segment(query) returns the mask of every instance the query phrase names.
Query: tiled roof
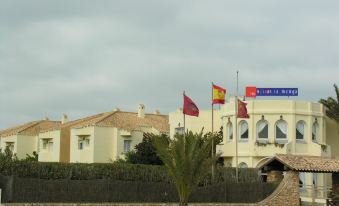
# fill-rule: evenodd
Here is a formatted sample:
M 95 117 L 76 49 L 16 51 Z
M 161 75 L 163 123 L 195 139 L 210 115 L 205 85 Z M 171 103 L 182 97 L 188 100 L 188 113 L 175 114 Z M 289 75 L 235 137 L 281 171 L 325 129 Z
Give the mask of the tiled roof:
M 0 135 L 1 137 L 5 137 L 13 135 L 17 135 L 19 134 L 32 136 L 36 135 L 40 132 L 46 130 L 52 130 L 60 126 L 61 124 L 61 122 L 59 121 L 41 120 L 39 121 L 34 121 L 26 123 L 25 124 L 10 128 L 0 131 Z
M 107 114 L 108 113 L 100 113 L 98 114 L 92 115 L 84 118 L 78 119 L 64 123 L 65 124 L 60 124 L 56 127 L 55 128 L 51 128 L 44 130 L 40 131 L 42 132 L 46 132 L 55 130 L 59 130 L 63 128 L 72 127 L 77 127 L 77 126 L 93 122 L 97 121 L 99 119 Z
M 294 155 L 286 154 L 278 154 L 273 157 L 262 164 L 259 168 L 263 168 L 265 166 L 270 164 L 275 161 L 277 161 L 289 168 L 289 169 L 298 171 L 303 172 L 339 172 L 339 159 L 337 158 L 324 157 L 316 156 Z
M 167 115 L 145 114 L 145 118 L 140 118 L 137 113 L 130 112 L 116 111 L 107 112 L 94 115 L 84 118 L 72 121 L 62 124 L 55 128 L 51 128 L 50 130 L 58 130 L 62 128 L 68 127 L 75 128 L 81 128 L 89 126 L 110 127 L 114 127 L 123 129 L 129 131 L 136 130 L 140 130 L 141 127 L 152 127 L 160 132 L 167 133 L 169 132 L 169 120 Z M 41 132 L 45 132 L 49 130 L 45 130 Z
M 143 127 L 152 127 L 161 132 L 169 132 L 169 121 L 167 115 L 147 114 L 143 118 L 139 117 L 137 113 L 130 112 L 114 111 L 115 112 L 106 113 L 102 116 L 98 118 L 94 119 L 90 121 L 86 121 L 81 124 L 76 125 L 75 128 L 80 128 L 88 126 L 114 127 L 124 129 L 128 131 L 139 130 Z

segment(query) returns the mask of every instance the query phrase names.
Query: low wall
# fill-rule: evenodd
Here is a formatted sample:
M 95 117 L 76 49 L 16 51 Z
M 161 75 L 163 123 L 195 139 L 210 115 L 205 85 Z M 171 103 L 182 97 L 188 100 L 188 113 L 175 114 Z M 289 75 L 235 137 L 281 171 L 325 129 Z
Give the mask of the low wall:
M 248 204 L 242 203 L 238 204 L 232 203 L 194 203 L 188 205 L 192 206 L 280 206 L 284 205 L 291 206 L 300 206 L 299 197 L 299 179 L 298 172 L 288 171 L 280 184 L 276 190 L 268 197 L 262 201 L 257 203 Z M 95 206 L 178 206 L 178 204 L 172 203 L 123 203 L 78 203 L 67 203 L 69 204 L 63 203 L 7 203 L 6 206 L 40 206 L 44 205 L 49 206 L 90 206 L 88 205 Z M 247 194 L 242 194 L 245 196 Z
M 156 202 L 165 203 L 175 203 L 179 201 L 177 193 L 174 186 L 168 183 L 162 182 L 121 181 L 100 179 L 92 180 L 73 180 L 65 179 L 53 180 L 34 178 L 24 178 L 12 176 L 0 176 L 0 186 L 3 190 L 2 195 L 2 203 L 23 203 L 27 202 L 34 203 L 70 203 L 79 202 L 96 203 L 100 202 L 115 203 L 152 203 Z M 273 193 L 278 185 L 273 183 L 263 183 L 259 182 L 247 183 L 239 183 L 228 182 L 224 183 L 202 186 L 197 188 L 190 196 L 189 202 L 194 203 L 207 203 L 211 202 L 218 203 L 249 203 L 261 201 Z M 242 194 L 249 194 L 245 196 Z

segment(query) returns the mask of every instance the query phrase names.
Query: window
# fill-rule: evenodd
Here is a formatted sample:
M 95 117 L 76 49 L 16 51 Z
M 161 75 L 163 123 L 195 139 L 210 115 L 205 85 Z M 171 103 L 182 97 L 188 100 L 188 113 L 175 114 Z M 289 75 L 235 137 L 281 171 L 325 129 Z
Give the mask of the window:
M 276 139 L 279 140 L 286 140 L 287 138 L 287 122 L 283 120 L 279 120 L 278 122 L 277 120 L 276 127 Z
M 78 149 L 81 150 L 89 148 L 90 144 L 90 136 L 88 135 L 79 135 L 78 138 Z
M 232 140 L 233 138 L 233 127 L 231 122 L 230 121 L 227 125 L 227 135 L 229 136 L 227 136 L 229 140 Z
M 248 166 L 245 162 L 241 162 L 239 165 L 239 168 L 248 168 Z
M 6 142 L 6 148 L 7 148 L 12 152 L 14 152 L 14 144 L 16 143 L 12 142 Z
M 240 124 L 240 134 L 239 132 L 240 136 L 240 139 L 243 140 L 248 140 L 248 125 L 246 121 L 241 121 Z
M 45 138 L 41 140 L 42 142 L 42 149 L 44 150 L 53 151 L 53 139 L 51 138 Z
M 175 133 L 178 134 L 184 134 L 184 127 L 179 127 L 175 128 Z
M 257 138 L 260 139 L 268 139 L 268 122 L 265 120 L 260 120 L 257 124 Z
M 317 141 L 318 139 L 318 134 L 319 126 L 317 122 L 317 121 L 313 123 L 312 130 L 312 141 Z
M 42 149 L 47 149 L 48 141 L 48 139 L 42 139 Z
M 304 140 L 305 122 L 303 121 L 298 121 L 296 127 L 296 139 L 299 140 Z
M 129 152 L 131 149 L 131 140 L 124 140 L 124 153 Z

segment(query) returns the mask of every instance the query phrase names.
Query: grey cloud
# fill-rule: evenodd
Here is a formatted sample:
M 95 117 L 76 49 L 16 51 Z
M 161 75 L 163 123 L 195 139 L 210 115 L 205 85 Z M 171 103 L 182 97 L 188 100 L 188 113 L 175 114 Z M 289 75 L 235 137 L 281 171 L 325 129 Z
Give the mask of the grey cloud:
M 46 117 L 58 119 L 64 111 L 73 119 L 87 115 L 110 110 L 117 106 L 124 110 L 135 111 L 139 103 L 145 103 L 149 112 L 159 108 L 164 114 L 181 106 L 183 89 L 197 102 L 200 108 L 210 108 L 210 85 L 212 81 L 227 88 L 229 95 L 234 94 L 236 85 L 236 71 L 240 70 L 240 93 L 247 84 L 262 87 L 299 87 L 301 96 L 295 99 L 316 101 L 333 93 L 332 84 L 336 82 L 339 74 L 338 63 L 339 34 L 337 9 L 339 5 L 338 1 L 266 1 L 262 0 L 248 1 L 150 1 L 104 1 L 96 2 L 79 0 L 67 1 L 50 1 L 34 0 L 27 2 L 0 1 L 0 128 L 4 128 L 18 123 Z

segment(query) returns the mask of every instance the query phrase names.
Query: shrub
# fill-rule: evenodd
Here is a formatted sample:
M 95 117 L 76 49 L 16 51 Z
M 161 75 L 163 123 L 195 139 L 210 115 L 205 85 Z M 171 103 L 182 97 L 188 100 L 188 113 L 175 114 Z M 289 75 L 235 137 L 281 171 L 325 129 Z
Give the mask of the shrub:
M 14 175 L 20 177 L 48 179 L 65 179 L 84 180 L 103 179 L 127 181 L 158 182 L 170 182 L 169 178 L 164 166 L 118 163 L 95 163 L 91 164 L 79 163 L 57 163 L 39 162 L 19 160 L 12 161 L 0 161 L 0 174 L 7 176 Z M 217 167 L 215 177 L 216 183 L 229 182 L 235 182 L 235 168 Z M 258 171 L 255 169 L 239 169 L 239 182 L 260 182 L 258 175 Z M 210 174 L 200 183 L 204 185 L 210 184 Z

